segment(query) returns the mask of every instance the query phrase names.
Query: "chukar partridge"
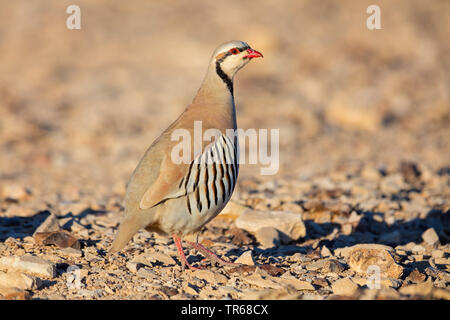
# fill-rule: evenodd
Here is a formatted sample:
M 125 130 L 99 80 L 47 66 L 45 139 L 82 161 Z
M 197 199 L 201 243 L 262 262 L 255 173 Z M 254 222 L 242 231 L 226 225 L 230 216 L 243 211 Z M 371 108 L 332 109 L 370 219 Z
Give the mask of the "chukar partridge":
M 172 236 L 178 250 L 183 270 L 186 266 L 196 269 L 188 263 L 182 248 L 181 237 L 197 232 L 207 223 L 219 214 L 231 197 L 238 174 L 238 138 L 227 133 L 236 131 L 236 117 L 233 90 L 233 80 L 235 73 L 248 63 L 253 58 L 263 57 L 261 53 L 251 48 L 247 43 L 240 41 L 232 41 L 221 45 L 214 51 L 205 78 L 193 101 L 177 119 L 149 147 L 134 171 L 128 184 L 125 200 L 125 214 L 111 248 L 110 252 L 120 251 L 141 227 L 160 234 Z M 214 129 L 217 134 L 209 141 L 200 141 L 201 148 L 191 148 L 189 161 L 173 161 L 173 150 L 180 142 L 172 137 L 174 132 L 188 132 L 194 139 L 194 122 L 200 123 L 203 131 Z M 185 241 L 210 259 L 223 264 L 231 263 L 220 258 L 197 242 Z M 197 141 L 190 141 L 190 147 L 194 145 Z

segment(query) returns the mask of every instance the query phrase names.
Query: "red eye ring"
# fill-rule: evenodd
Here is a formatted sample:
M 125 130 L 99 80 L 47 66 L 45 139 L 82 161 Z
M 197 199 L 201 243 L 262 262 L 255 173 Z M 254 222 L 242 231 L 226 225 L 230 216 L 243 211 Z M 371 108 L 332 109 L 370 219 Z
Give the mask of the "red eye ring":
M 240 52 L 237 48 L 233 48 L 229 50 L 230 53 L 234 55 L 238 54 Z

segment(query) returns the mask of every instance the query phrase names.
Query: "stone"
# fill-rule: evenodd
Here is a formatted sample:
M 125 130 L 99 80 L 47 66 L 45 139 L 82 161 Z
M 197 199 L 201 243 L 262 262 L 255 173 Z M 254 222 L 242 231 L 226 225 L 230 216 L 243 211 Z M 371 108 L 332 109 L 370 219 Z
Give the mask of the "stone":
M 259 273 L 257 268 L 256 270 L 252 275 L 245 277 L 243 277 L 243 280 L 249 284 L 252 285 L 264 288 L 278 289 L 282 287 L 283 286 L 278 283 L 271 278 L 274 278 L 268 275 L 260 272 Z
M 428 244 L 432 246 L 438 243 L 439 243 L 439 237 L 434 228 L 428 228 L 422 235 L 422 239 Z
M 326 279 L 324 278 L 315 278 L 314 280 L 313 278 L 312 284 L 315 285 L 323 287 L 328 287 L 328 283 Z
M 18 201 L 26 199 L 31 193 L 29 190 L 21 186 L 14 184 L 8 184 L 10 185 L 6 185 L 2 186 L 1 191 L 1 197 L 5 199 L 9 199 Z
M 347 223 L 342 225 L 342 233 L 345 235 L 350 235 L 352 232 L 353 228 L 351 224 L 349 223 Z
M 321 259 L 310 263 L 305 266 L 307 270 L 312 271 L 314 271 L 319 270 L 323 268 L 325 264 L 325 260 Z
M 354 283 L 351 279 L 352 278 L 343 278 L 334 282 L 331 286 L 333 293 L 339 295 L 349 296 L 353 296 L 356 292 L 358 289 L 358 285 Z
M 71 232 L 78 232 L 78 233 L 83 231 L 87 231 L 87 230 L 84 225 L 83 225 L 76 221 L 72 219 L 72 221 L 68 224 L 71 226 L 67 228 L 69 228 Z
M 270 248 L 275 247 L 280 245 L 280 238 L 279 231 L 272 227 L 264 227 L 262 228 L 257 230 L 255 233 L 256 240 L 260 243 L 263 248 Z
M 413 284 L 401 287 L 399 290 L 400 293 L 404 295 L 415 296 L 415 295 L 422 296 L 426 296 L 430 294 L 433 290 L 433 286 L 431 282 L 425 282 L 417 284 Z
M 444 251 L 440 250 L 436 250 L 438 249 L 432 251 L 432 257 L 435 258 L 443 258 L 444 256 Z
M 396 263 L 393 257 L 394 249 L 390 247 L 376 244 L 362 244 L 360 245 L 356 245 L 352 247 L 344 248 L 340 252 L 340 254 L 344 255 L 350 267 L 355 271 L 359 273 L 366 274 L 371 272 L 375 272 L 368 268 L 373 266 L 380 268 L 380 272 L 381 276 L 392 278 L 399 278 L 403 273 L 403 267 L 402 267 Z
M 41 232 L 35 233 L 34 237 L 36 244 L 41 245 L 54 245 L 60 248 L 71 248 L 80 249 L 80 244 L 77 238 L 74 237 L 65 231 L 56 231 L 52 232 Z
M 31 297 L 28 291 L 22 290 L 12 287 L 4 287 L 0 286 L 0 300 L 3 298 L 7 300 L 29 300 Z
M 335 255 L 340 257 L 347 258 L 354 249 L 367 249 L 382 250 L 386 250 L 390 252 L 394 252 L 393 248 L 389 246 L 380 244 L 358 244 L 353 246 L 335 249 L 334 251 Z
M 251 244 L 253 241 L 248 232 L 242 229 L 241 229 L 234 226 L 228 230 L 228 235 L 232 236 L 232 240 L 231 240 L 234 245 L 241 246 Z
M 38 233 L 44 232 L 48 232 L 59 231 L 60 229 L 60 225 L 57 217 L 53 213 L 49 215 L 44 221 L 35 231 L 33 235 L 34 236 Z
M 286 278 L 274 278 L 274 281 L 285 286 L 290 286 L 294 288 L 296 290 L 315 290 L 313 286 L 309 282 L 302 280 L 300 280 L 291 276 L 292 277 Z
M 352 211 L 348 219 L 348 222 L 352 224 L 358 224 L 361 219 L 363 215 L 362 214 L 358 214 L 356 211 Z
M 4 215 L 6 217 L 29 217 L 33 216 L 36 212 L 32 209 L 27 207 L 16 205 L 9 205 Z
M 199 287 L 193 284 L 189 283 L 183 283 L 183 289 L 185 293 L 191 295 L 195 296 L 199 293 L 200 289 Z
M 217 217 L 217 218 L 222 219 L 235 220 L 244 212 L 250 208 L 230 200 L 225 207 L 220 213 Z
M 299 204 L 291 202 L 285 202 L 287 203 L 283 203 L 281 207 L 282 211 L 286 211 L 296 213 L 303 213 L 303 209 Z
M 282 232 L 293 240 L 297 240 L 306 235 L 306 229 L 302 219 L 302 215 L 298 213 L 294 213 L 282 211 L 259 211 L 247 209 L 239 216 L 235 222 L 236 226 L 249 232 L 255 234 L 257 230 L 266 227 L 272 227 Z
M 379 170 L 371 166 L 369 166 L 365 165 L 361 172 L 361 177 L 363 177 L 365 179 L 373 181 L 377 181 L 379 180 L 381 176 Z
M 437 288 L 432 291 L 433 296 L 435 299 L 446 300 L 450 300 L 450 291 L 447 289 L 441 289 Z
M 9 256 L 0 258 L 0 269 L 7 269 L 11 271 L 21 271 L 27 273 L 31 273 L 43 276 L 43 277 L 54 278 L 56 275 L 56 269 L 55 265 L 51 262 L 40 258 L 39 257 L 27 255 L 28 256 L 15 257 L 17 256 Z
M 143 267 L 142 267 L 138 269 L 136 274 L 140 277 L 142 278 L 151 279 L 155 279 L 160 277 L 153 271 L 147 268 Z
M 289 300 L 298 299 L 299 294 L 296 292 L 292 292 L 285 287 L 277 289 L 263 289 L 265 290 L 257 289 L 252 289 L 242 292 L 238 299 L 245 300 Z
M 131 261 L 136 262 L 138 262 L 149 266 L 149 262 L 160 263 L 162 263 L 166 265 L 175 265 L 176 261 L 170 256 L 161 252 L 157 251 L 153 252 L 147 253 L 144 253 L 136 257 Z
M 0 286 L 20 289 L 21 290 L 29 290 L 38 289 L 41 285 L 41 281 L 39 278 L 35 277 L 19 272 L 8 272 L 6 273 L 0 272 Z
M 402 189 L 407 189 L 408 187 L 405 183 L 401 174 L 393 174 L 383 178 L 380 183 L 380 191 L 385 194 L 395 194 L 399 193 Z
M 409 276 L 405 279 L 414 283 L 420 283 L 425 281 L 427 277 L 426 276 L 426 275 L 420 272 L 416 269 L 415 269 L 408 275 Z
M 434 261 L 436 264 L 442 265 L 446 265 L 450 266 L 450 258 L 446 258 L 442 257 L 443 258 L 435 258 Z
M 68 247 L 60 250 L 61 254 L 62 254 L 69 257 L 82 257 L 82 251 L 78 249 L 70 247 Z
M 403 177 L 405 181 L 411 184 L 415 183 L 420 177 L 421 176 L 421 172 L 415 163 L 407 161 L 403 161 L 400 166 L 399 170 Z
M 135 273 L 139 270 L 142 265 L 141 263 L 132 261 L 128 261 L 126 264 L 126 266 L 131 272 Z
M 332 254 L 330 250 L 324 245 L 321 250 L 321 256 L 324 257 L 328 257 L 332 256 Z
M 423 246 L 419 245 L 414 245 L 416 246 L 412 247 L 411 251 L 417 253 L 423 253 L 421 254 L 425 253 L 426 249 Z
M 326 259 L 322 269 L 322 272 L 327 273 L 336 273 L 338 274 L 344 271 L 345 269 L 344 265 L 335 259 Z
M 193 276 L 206 281 L 209 283 L 214 284 L 224 284 L 228 281 L 227 277 L 219 273 L 214 272 L 209 270 L 196 270 L 192 272 L 192 276 Z
M 252 252 L 253 251 L 249 250 L 242 253 L 240 257 L 234 261 L 234 263 L 248 265 L 252 266 L 256 264 L 255 263 L 252 256 Z
M 283 274 L 287 271 L 285 269 L 268 264 L 249 266 L 251 265 L 244 265 L 242 264 L 229 270 L 228 272 L 231 273 L 248 274 L 253 272 L 256 270 L 261 270 L 263 271 L 271 276 L 278 276 Z

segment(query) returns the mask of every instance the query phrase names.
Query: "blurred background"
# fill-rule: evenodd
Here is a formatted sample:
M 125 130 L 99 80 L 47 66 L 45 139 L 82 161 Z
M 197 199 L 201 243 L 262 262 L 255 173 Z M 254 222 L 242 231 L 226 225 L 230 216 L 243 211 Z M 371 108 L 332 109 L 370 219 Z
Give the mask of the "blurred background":
M 446 174 L 450 165 L 449 47 L 450 1 L 264 1 L 136 1 L 85 0 L 31 1 L 0 1 L 0 186 L 4 198 L 17 194 L 32 195 L 33 204 L 20 206 L 3 202 L 1 209 L 4 216 L 26 216 L 56 200 L 106 201 L 113 194 L 122 199 L 129 176 L 148 146 L 191 102 L 203 78 L 211 53 L 218 44 L 233 39 L 243 40 L 264 54 L 264 59 L 253 61 L 234 80 L 239 128 L 280 128 L 280 170 L 276 176 L 259 176 L 259 166 L 245 165 L 240 172 L 240 188 L 262 181 L 298 181 L 339 172 L 345 176 L 370 169 L 386 172 L 397 169 L 403 162 L 413 163 L 422 173 Z M 66 9 L 71 3 L 81 7 L 81 30 L 68 30 Z M 367 30 L 367 6 L 377 4 L 381 9 L 381 30 Z M 444 187 L 448 200 L 448 185 Z

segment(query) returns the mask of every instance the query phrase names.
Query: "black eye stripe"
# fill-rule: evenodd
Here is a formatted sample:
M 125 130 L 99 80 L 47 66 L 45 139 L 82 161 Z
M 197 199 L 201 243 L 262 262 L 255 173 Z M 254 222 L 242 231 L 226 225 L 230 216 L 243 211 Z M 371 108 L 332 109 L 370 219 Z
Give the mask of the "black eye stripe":
M 228 56 L 229 56 L 234 54 L 229 51 L 235 49 L 239 50 L 239 53 L 246 50 L 250 49 L 249 45 L 244 47 L 239 47 L 233 48 L 227 51 L 225 54 L 225 55 L 220 59 L 216 61 L 220 63 L 224 61 Z

